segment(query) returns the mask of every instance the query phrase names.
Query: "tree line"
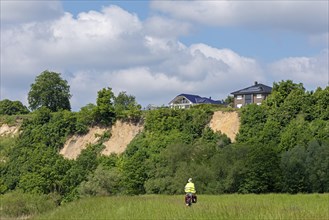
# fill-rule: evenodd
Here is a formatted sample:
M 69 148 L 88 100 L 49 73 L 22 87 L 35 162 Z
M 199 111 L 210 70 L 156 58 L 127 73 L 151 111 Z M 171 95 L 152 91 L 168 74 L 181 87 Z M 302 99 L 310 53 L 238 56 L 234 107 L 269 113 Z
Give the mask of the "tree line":
M 68 103 L 60 107 L 50 107 L 45 103 L 38 104 L 21 126 L 21 132 L 14 142 L 6 142 L 1 148 L 7 148 L 0 163 L 0 192 L 5 193 L 16 190 L 40 194 L 57 194 L 61 201 L 69 201 L 84 196 L 128 194 L 183 194 L 183 187 L 189 177 L 194 177 L 198 193 L 210 194 L 231 193 L 262 193 L 279 192 L 296 193 L 329 192 L 329 107 L 329 86 L 324 89 L 318 88 L 315 92 L 305 90 L 303 85 L 287 80 L 273 84 L 272 94 L 260 106 L 252 104 L 244 107 L 240 110 L 241 126 L 235 144 L 224 134 L 214 132 L 207 126 L 216 108 L 208 105 L 197 106 L 188 110 L 176 110 L 165 108 L 142 112 L 134 97 L 123 92 L 116 96 L 109 87 L 99 91 L 95 105 L 90 103 L 77 112 L 71 112 Z M 111 134 L 104 134 L 97 143 L 83 150 L 76 160 L 65 159 L 58 153 L 69 135 L 86 133 L 89 127 L 95 125 L 111 125 L 117 119 L 129 121 L 133 123 L 143 121 L 144 129 L 128 146 L 124 154 L 105 156 L 100 154 L 104 143 Z

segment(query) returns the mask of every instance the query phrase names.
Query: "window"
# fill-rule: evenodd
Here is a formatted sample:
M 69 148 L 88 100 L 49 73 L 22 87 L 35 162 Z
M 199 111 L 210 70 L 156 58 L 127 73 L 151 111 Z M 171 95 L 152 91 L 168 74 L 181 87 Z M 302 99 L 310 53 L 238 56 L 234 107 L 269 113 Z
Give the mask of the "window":
M 257 93 L 256 98 L 262 98 L 262 94 L 258 94 Z
M 242 95 L 237 95 L 236 99 L 237 97 L 237 100 L 241 100 L 242 99 Z
M 245 102 L 246 104 L 250 104 L 253 103 L 252 96 L 253 95 L 249 94 L 247 95 L 246 93 L 245 98 Z

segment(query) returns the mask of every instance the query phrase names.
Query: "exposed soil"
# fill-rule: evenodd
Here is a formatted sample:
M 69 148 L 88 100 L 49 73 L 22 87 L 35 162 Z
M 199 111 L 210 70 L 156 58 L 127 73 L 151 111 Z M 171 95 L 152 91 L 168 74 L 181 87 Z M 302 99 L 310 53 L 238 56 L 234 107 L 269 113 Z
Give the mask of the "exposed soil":
M 143 126 L 138 124 L 136 125 L 119 121 L 117 121 L 115 125 L 112 126 L 112 128 L 104 128 L 96 127 L 90 128 L 89 132 L 85 135 L 75 135 L 68 139 L 60 152 L 65 158 L 72 159 L 76 159 L 83 149 L 84 149 L 90 144 L 95 144 L 99 140 L 101 135 L 105 132 L 110 130 L 111 136 L 109 140 L 103 143 L 105 145 L 105 149 L 101 153 L 105 155 L 109 155 L 112 153 L 116 153 L 118 154 L 123 153 L 127 146 L 137 134 L 143 130 Z
M 216 131 L 220 131 L 222 133 L 226 134 L 231 140 L 233 143 L 235 140 L 237 132 L 238 133 L 240 126 L 240 122 L 239 117 L 237 112 L 228 112 L 219 111 L 215 112 L 211 120 L 209 125 L 212 130 L 216 132 Z
M 72 159 L 76 159 L 83 149 L 85 149 L 88 145 L 89 144 L 95 144 L 99 140 L 101 135 L 105 133 L 104 132 L 108 130 L 107 128 L 93 127 L 91 128 L 90 128 L 88 133 L 84 135 L 74 135 L 67 140 L 60 152 L 65 158 Z
M 83 135 L 74 135 L 68 139 L 63 147 L 60 152 L 65 158 L 72 159 L 76 159 L 83 149 L 84 149 L 90 144 L 95 144 L 105 132 L 110 130 L 111 136 L 109 140 L 104 143 L 105 149 L 101 152 L 105 155 L 110 155 L 111 153 L 115 153 L 119 154 L 124 152 L 127 146 L 132 140 L 135 136 L 143 130 L 143 126 L 140 124 L 133 124 L 117 121 L 115 125 L 110 128 L 91 127 L 87 134 Z M 209 125 L 213 131 L 219 131 L 225 134 L 234 142 L 240 126 L 240 122 L 239 117 L 237 112 L 228 112 L 218 111 L 214 113 Z M 2 124 L 0 128 L 0 136 L 13 136 L 19 133 L 19 126 L 9 126 L 6 124 Z
M 10 126 L 6 124 L 2 124 L 0 128 L 0 136 L 16 136 L 14 135 L 18 134 L 19 130 L 19 126 Z
M 120 121 L 117 121 L 115 125 L 112 128 L 111 134 L 111 138 L 106 142 L 103 144 L 107 147 L 102 151 L 102 154 L 106 155 L 110 155 L 111 153 L 115 153 L 119 154 L 124 152 L 127 146 L 132 140 L 135 136 L 143 130 L 143 126 L 138 124 L 138 125 L 133 124 L 129 123 L 124 123 Z

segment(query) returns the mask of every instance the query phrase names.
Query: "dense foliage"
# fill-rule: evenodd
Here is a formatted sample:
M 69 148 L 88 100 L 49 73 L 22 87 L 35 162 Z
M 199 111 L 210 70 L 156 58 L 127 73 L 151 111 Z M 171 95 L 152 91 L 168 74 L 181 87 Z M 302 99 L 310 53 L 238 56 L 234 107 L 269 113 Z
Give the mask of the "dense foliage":
M 0 161 L 0 170 L 1 174 L 0 187 L 1 193 L 19 189 L 25 192 L 41 194 L 57 194 L 64 202 L 83 196 L 127 194 L 181 194 L 187 179 L 193 176 L 198 193 L 207 194 L 232 193 L 258 193 L 281 192 L 295 193 L 302 192 L 329 192 L 329 104 L 329 87 L 311 92 L 305 90 L 301 84 L 296 84 L 289 80 L 273 84 L 273 92 L 261 106 L 249 104 L 240 110 L 241 125 L 236 144 L 232 143 L 226 135 L 213 132 L 208 126 L 214 110 L 207 105 L 187 110 L 176 110 L 165 108 L 142 112 L 134 97 L 122 92 L 116 97 L 109 87 L 98 92 L 97 105 L 90 104 L 84 107 L 78 112 L 72 112 L 65 110 L 54 112 L 48 108 L 42 107 L 33 112 L 23 123 L 19 137 L 13 142 L 9 141 L 3 142 L 15 147 L 0 146 L 7 150 L 1 150 L 4 160 Z M 85 149 L 76 160 L 66 160 L 58 153 L 68 136 L 77 133 L 82 134 L 88 131 L 88 127 L 97 124 L 109 125 L 118 119 L 138 121 L 143 114 L 144 130 L 128 146 L 123 155 L 100 156 L 103 147 L 102 143 L 110 136 L 105 133 L 98 143 Z
M 61 78 L 60 73 L 52 72 L 46 70 L 36 77 L 35 83 L 31 84 L 31 88 L 28 94 L 28 98 L 29 106 L 33 111 L 41 107 L 46 107 L 53 111 L 57 111 L 61 109 L 70 111 L 71 107 L 69 99 L 71 98 L 70 90 L 70 86 L 68 85 L 67 81 Z
M 13 101 L 6 99 L 0 101 L 0 115 L 14 115 L 25 114 L 29 113 L 29 111 L 27 107 L 23 105 L 20 101 Z

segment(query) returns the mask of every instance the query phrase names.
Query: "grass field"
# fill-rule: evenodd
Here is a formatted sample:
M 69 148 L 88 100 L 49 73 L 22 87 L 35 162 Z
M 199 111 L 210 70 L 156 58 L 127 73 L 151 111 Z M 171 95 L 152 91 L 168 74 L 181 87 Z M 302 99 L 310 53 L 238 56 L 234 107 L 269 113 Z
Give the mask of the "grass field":
M 295 195 L 279 194 L 253 195 L 235 195 L 216 195 L 218 196 L 202 195 L 198 195 L 198 203 L 194 204 L 190 207 L 185 207 L 183 195 L 179 196 L 152 195 L 134 196 L 102 197 L 98 197 L 82 199 L 62 206 L 53 211 L 33 218 L 34 219 L 131 219 L 317 219 L 329 219 L 329 194 L 299 194 Z

